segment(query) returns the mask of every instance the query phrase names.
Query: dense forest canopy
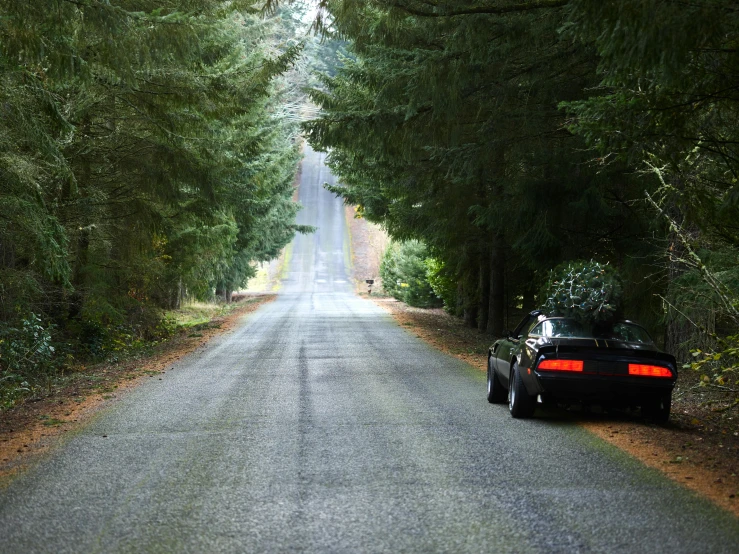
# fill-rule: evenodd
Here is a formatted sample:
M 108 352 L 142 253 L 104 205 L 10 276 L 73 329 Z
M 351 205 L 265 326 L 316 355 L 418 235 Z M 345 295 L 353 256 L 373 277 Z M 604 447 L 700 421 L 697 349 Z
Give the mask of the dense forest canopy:
M 368 219 L 383 224 L 395 239 L 419 239 L 431 248 L 436 275 L 456 284 L 453 307 L 472 325 L 499 335 L 523 312 L 541 304 L 537 293 L 553 267 L 568 260 L 595 260 L 619 270 L 626 284 L 625 313 L 649 325 L 672 352 L 685 354 L 689 347 L 725 348 L 737 330 L 739 208 L 737 114 L 739 103 L 739 8 L 729 0 L 671 1 L 521 0 L 322 0 L 318 25 L 327 35 L 347 40 L 352 47 L 342 69 L 312 91 L 313 100 L 323 108 L 322 116 L 304 125 L 311 144 L 326 151 L 342 185 L 331 188 Z
M 163 309 L 177 307 L 183 298 L 209 299 L 216 293 L 226 298 L 252 275 L 254 262 L 270 260 L 303 228 L 296 226 L 293 183 L 299 159 L 299 128 L 280 108 L 291 88 L 280 81 L 298 57 L 303 46 L 290 26 L 297 16 L 287 9 L 269 18 L 253 7 L 254 2 L 213 0 L 1 0 L 0 5 L 0 357 L 3 382 L 28 383 L 28 370 L 42 368 L 49 358 L 94 357 L 117 343 L 157 338 Z

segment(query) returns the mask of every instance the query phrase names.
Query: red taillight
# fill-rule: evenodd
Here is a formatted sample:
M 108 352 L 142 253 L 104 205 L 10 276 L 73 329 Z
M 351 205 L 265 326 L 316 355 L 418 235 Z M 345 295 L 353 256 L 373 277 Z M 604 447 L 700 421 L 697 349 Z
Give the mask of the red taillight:
M 673 375 L 670 369 L 666 367 L 660 366 L 636 364 L 629 364 L 629 375 L 653 377 L 672 377 Z
M 562 371 L 581 372 L 583 371 L 583 360 L 571 360 L 549 359 L 547 360 L 543 360 L 538 364 L 537 369 L 542 370 Z

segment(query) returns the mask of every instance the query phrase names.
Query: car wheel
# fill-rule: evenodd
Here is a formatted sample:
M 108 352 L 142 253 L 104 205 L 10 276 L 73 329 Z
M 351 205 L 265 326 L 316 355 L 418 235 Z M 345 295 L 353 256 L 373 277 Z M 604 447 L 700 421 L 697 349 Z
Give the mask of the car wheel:
M 517 362 L 514 362 L 511 372 L 511 377 L 509 382 L 508 397 L 509 409 L 513 418 L 527 418 L 532 416 L 536 407 L 535 398 L 529 395 L 525 388 L 524 384 L 521 378 Z
M 506 400 L 506 392 L 501 383 L 495 370 L 492 366 L 492 357 L 488 357 L 487 384 L 487 400 L 491 403 L 504 403 Z
M 658 423 L 666 423 L 669 419 L 671 407 L 671 393 L 669 392 L 660 395 L 642 404 L 642 415 L 647 419 L 653 420 Z

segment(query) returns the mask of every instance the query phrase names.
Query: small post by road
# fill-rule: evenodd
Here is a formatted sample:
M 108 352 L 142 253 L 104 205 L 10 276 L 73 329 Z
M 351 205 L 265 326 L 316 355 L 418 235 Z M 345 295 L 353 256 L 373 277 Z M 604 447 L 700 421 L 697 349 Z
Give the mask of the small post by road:
M 367 283 L 368 287 L 368 295 L 371 295 L 372 291 L 372 286 L 374 282 L 374 280 L 372 279 L 366 279 L 365 282 Z

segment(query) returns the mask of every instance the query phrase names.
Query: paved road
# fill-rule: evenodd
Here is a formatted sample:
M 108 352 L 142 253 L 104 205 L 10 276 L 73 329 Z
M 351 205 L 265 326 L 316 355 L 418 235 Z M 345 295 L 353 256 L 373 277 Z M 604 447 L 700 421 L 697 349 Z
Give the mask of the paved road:
M 63 443 L 53 455 L 0 491 L 0 552 L 431 552 L 727 552 L 739 552 L 739 522 L 571 423 L 554 419 L 511 420 L 505 407 L 488 405 L 484 397 L 484 375 L 431 349 L 393 323 L 378 307 L 353 295 L 347 282 L 345 226 L 340 203 L 318 186 L 329 177 L 318 155 L 308 150 L 303 174 L 301 222 L 320 226 L 317 234 L 295 239 L 288 276 L 279 299 L 249 317 L 242 327 L 181 362 L 160 381 L 152 379 Z

